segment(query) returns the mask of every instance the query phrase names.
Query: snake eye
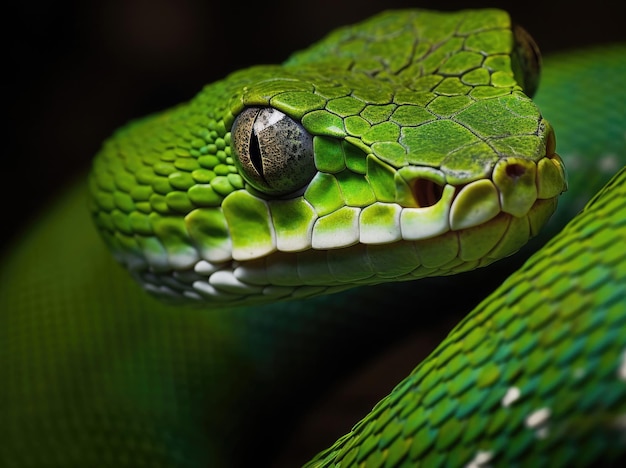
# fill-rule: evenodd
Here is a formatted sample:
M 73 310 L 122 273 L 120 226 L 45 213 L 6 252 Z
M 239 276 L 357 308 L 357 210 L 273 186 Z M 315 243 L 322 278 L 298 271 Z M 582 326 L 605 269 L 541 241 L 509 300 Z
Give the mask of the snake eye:
M 267 195 L 284 195 L 292 193 L 304 187 L 313 177 L 317 171 L 314 161 L 312 137 L 300 124 L 276 109 L 252 107 L 246 109 L 235 119 L 231 132 L 235 154 L 235 163 L 243 178 L 254 188 Z
M 523 89 L 527 96 L 532 97 L 538 88 L 541 66 L 541 53 L 536 43 L 532 37 L 525 29 L 518 25 L 514 25 L 513 29 L 515 40 L 515 46 L 513 56 L 513 67 L 516 79 Z

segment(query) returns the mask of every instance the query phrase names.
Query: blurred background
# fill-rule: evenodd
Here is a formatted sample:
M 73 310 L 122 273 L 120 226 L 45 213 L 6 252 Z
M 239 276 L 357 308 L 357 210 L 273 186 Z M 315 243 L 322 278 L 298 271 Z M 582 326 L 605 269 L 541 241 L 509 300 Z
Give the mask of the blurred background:
M 13 2 L 5 7 L 3 78 L 4 114 L 0 196 L 3 212 L 0 233 L 0 247 L 19 235 L 20 229 L 49 203 L 59 191 L 85 172 L 103 140 L 117 127 L 132 119 L 191 98 L 203 85 L 222 77 L 231 71 L 254 64 L 281 62 L 293 51 L 308 45 L 336 27 L 361 20 L 383 9 L 414 7 L 450 10 L 471 7 L 504 6 L 535 38 L 544 53 L 592 44 L 626 40 L 624 29 L 624 3 L 605 0 L 575 4 L 565 0 L 518 2 L 491 2 L 372 0 L 319 0 L 315 2 L 276 0 L 269 2 L 216 2 L 197 0 L 94 0 L 89 2 L 66 0 L 52 1 L 32 0 L 28 2 Z

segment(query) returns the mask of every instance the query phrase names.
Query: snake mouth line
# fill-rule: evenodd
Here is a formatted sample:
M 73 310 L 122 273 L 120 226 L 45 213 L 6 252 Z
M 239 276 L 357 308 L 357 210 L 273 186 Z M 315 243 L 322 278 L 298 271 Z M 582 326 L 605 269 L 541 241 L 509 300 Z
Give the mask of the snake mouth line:
M 554 211 L 556 199 L 538 200 L 528 214 L 519 218 L 503 212 L 476 229 L 450 230 L 437 237 L 412 241 L 400 240 L 390 245 L 356 243 L 343 249 L 311 250 L 296 252 L 275 251 L 266 257 L 216 265 L 200 260 L 190 271 L 161 275 L 139 271 L 134 274 L 149 292 L 175 302 L 182 300 L 200 305 L 208 301 L 218 304 L 230 305 L 252 303 L 260 304 L 281 299 L 295 299 L 342 291 L 358 285 L 376 284 L 391 281 L 407 281 L 429 276 L 444 276 L 486 266 L 517 251 L 539 230 Z

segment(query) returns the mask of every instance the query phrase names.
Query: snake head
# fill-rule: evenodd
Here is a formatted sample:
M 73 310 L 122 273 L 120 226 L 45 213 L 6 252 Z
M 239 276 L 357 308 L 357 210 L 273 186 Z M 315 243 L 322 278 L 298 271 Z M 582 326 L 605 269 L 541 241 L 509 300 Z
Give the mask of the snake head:
M 204 304 L 252 304 L 336 292 L 359 285 L 451 274 L 485 265 L 515 252 L 536 234 L 555 209 L 558 195 L 565 189 L 565 170 L 555 150 L 554 132 L 523 88 L 534 75 L 520 70 L 520 41 L 506 13 L 496 10 L 481 13 L 479 22 L 475 12 L 445 13 L 419 11 L 386 13 L 352 27 L 341 28 L 309 49 L 295 54 L 282 65 L 251 67 L 208 86 L 186 104 L 128 125 L 111 138 L 95 160 L 91 178 L 92 212 L 103 237 L 117 257 L 148 290 L 159 295 Z M 447 30 L 424 32 L 432 22 L 449 24 Z

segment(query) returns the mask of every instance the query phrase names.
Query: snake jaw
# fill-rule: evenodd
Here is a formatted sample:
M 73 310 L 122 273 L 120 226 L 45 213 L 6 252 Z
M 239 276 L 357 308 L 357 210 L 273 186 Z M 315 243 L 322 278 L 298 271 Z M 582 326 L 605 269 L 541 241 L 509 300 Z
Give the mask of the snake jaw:
M 260 303 L 283 297 L 301 297 L 348 288 L 355 281 L 365 284 L 391 280 L 405 280 L 466 270 L 485 265 L 519 250 L 544 224 L 556 207 L 556 197 L 564 188 L 564 170 L 559 156 L 554 151 L 537 162 L 517 157 L 502 158 L 494 167 L 491 179 L 481 179 L 458 185 L 446 183 L 444 174 L 437 169 L 409 166 L 398 169 L 395 176 L 398 201 L 406 198 L 408 207 L 396 202 L 376 202 L 366 207 L 343 207 L 322 218 L 306 200 L 306 196 L 288 200 L 268 200 L 259 198 L 245 191 L 234 192 L 222 203 L 233 242 L 226 247 L 224 261 L 200 260 L 189 274 L 177 273 L 161 287 L 157 278 L 139 273 L 140 281 L 150 290 L 161 296 L 174 290 L 170 284 L 177 282 L 184 296 L 201 302 Z M 292 219 L 297 214 L 307 221 L 307 236 L 294 232 L 296 243 L 288 236 L 288 230 L 279 229 L 280 224 Z M 256 235 L 261 233 L 259 226 L 267 228 L 265 243 L 249 236 L 245 223 L 256 217 Z M 323 279 L 346 268 L 352 272 L 338 285 L 332 287 Z M 347 268 L 357 262 L 361 268 Z

